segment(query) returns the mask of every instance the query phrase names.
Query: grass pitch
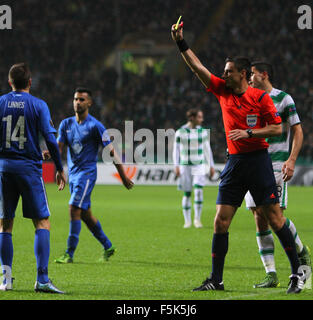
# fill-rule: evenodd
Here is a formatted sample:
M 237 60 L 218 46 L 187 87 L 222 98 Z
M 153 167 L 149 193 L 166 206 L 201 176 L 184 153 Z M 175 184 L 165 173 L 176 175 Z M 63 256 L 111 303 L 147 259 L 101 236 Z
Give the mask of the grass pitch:
M 36 277 L 36 261 L 33 251 L 34 229 L 31 221 L 22 218 L 20 204 L 17 210 L 13 234 L 14 254 L 13 267 L 14 291 L 0 293 L 0 300 L 30 299 L 51 300 L 57 299 L 112 300 L 193 300 L 282 300 L 286 299 L 313 300 L 313 290 L 306 290 L 298 295 L 286 295 L 290 271 L 289 262 L 276 236 L 275 237 L 275 251 L 276 265 L 281 287 L 273 289 L 253 289 L 253 284 L 262 280 L 265 274 L 257 249 L 254 220 L 251 213 L 242 206 L 237 212 L 230 229 L 230 240 L 224 273 L 225 292 L 191 292 L 193 288 L 199 285 L 211 272 L 211 244 L 217 187 L 205 187 L 204 194 L 203 229 L 183 229 L 183 217 L 181 211 L 181 193 L 174 187 L 136 186 L 129 192 L 121 186 L 96 186 L 92 195 L 92 209 L 94 214 L 100 221 L 105 232 L 117 248 L 116 254 L 107 263 L 99 263 L 98 259 L 102 253 L 102 247 L 83 224 L 73 264 L 63 265 L 56 264 L 52 261 L 65 251 L 69 227 L 68 205 L 69 195 L 68 185 L 63 192 L 58 192 L 55 185 L 47 185 L 47 190 L 51 214 L 51 250 L 49 268 L 49 276 L 59 288 L 66 291 L 66 295 L 54 295 L 35 293 L 33 288 Z M 299 235 L 303 242 L 313 249 L 312 228 L 312 201 L 313 187 L 289 187 L 289 202 L 286 214 L 295 224 Z

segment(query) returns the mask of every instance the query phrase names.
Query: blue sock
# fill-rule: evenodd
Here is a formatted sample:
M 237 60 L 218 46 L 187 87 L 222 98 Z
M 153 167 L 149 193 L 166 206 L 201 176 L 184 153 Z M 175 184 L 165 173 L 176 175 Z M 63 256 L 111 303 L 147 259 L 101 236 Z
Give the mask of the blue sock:
M 79 236 L 81 229 L 81 220 L 73 220 L 71 221 L 70 222 L 70 228 L 69 235 L 67 243 L 67 251 L 66 251 L 70 256 L 72 259 L 79 241 Z
M 103 246 L 105 250 L 110 248 L 112 245 L 112 244 L 108 238 L 104 233 L 103 231 L 100 223 L 99 220 L 98 220 L 96 225 L 95 225 L 91 231 L 94 236 Z
M 297 274 L 300 266 L 298 255 L 296 251 L 296 247 L 295 240 L 289 228 L 285 223 L 282 228 L 278 231 L 277 230 L 276 234 L 280 241 L 287 255 L 290 262 L 292 275 L 293 274 Z
M 12 268 L 13 256 L 13 248 L 12 235 L 11 233 L 4 232 L 0 233 L 0 260 L 2 267 L 3 274 L 7 273 L 3 266 L 8 266 L 11 268 Z M 5 284 L 5 279 L 4 282 Z
M 228 232 L 223 234 L 218 234 L 214 233 L 213 235 L 212 248 L 212 269 L 211 278 L 219 283 L 222 282 L 225 257 L 227 253 L 228 249 L 228 237 L 229 233 Z
M 35 255 L 37 263 L 37 280 L 41 283 L 46 283 L 49 281 L 48 274 L 48 266 L 50 251 L 50 231 L 45 229 L 37 229 L 35 233 L 34 250 Z

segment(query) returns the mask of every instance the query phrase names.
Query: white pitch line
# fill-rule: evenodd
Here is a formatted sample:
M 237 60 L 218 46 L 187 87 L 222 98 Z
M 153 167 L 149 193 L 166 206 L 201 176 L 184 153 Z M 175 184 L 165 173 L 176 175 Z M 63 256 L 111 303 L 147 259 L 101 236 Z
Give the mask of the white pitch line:
M 250 294 L 243 295 L 231 296 L 226 298 L 218 299 L 216 300 L 236 300 L 242 298 L 257 296 L 258 296 L 262 293 L 252 293 Z M 267 295 L 272 295 L 277 294 L 284 291 L 283 290 L 282 288 L 278 293 L 278 291 L 274 291 L 266 294 Z M 264 300 L 266 299 L 262 299 L 260 300 Z M 262 290 L 261 288 L 260 290 Z

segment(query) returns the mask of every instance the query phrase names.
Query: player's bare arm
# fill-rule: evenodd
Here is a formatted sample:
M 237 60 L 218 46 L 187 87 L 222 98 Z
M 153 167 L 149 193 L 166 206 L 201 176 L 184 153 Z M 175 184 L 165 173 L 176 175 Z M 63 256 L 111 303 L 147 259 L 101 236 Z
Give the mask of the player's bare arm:
M 263 128 L 257 129 L 253 129 L 251 130 L 253 139 L 254 138 L 266 138 L 276 136 L 280 136 L 282 133 L 282 128 L 281 124 L 270 124 Z M 234 129 L 229 132 L 228 137 L 231 140 L 235 141 L 241 139 L 245 139 L 250 137 L 248 132 L 247 131 L 247 130 L 238 129 Z
M 181 54 L 185 62 L 196 75 L 203 84 L 205 87 L 209 88 L 210 86 L 211 73 L 209 71 L 201 62 L 191 49 L 188 48 L 186 51 L 181 52 Z M 172 39 L 177 43 L 181 42 L 184 40 L 183 35 L 183 22 L 181 22 L 176 31 L 176 25 L 174 24 L 171 29 L 171 31 Z
M 215 171 L 214 167 L 210 167 L 210 172 L 209 176 L 210 180 L 214 175 L 215 173 Z
M 45 160 L 46 161 L 51 159 L 51 156 L 49 150 L 43 150 L 42 153 L 43 160 Z M 63 150 L 65 145 L 63 142 L 58 142 L 58 146 L 60 154 L 62 155 Z
M 51 156 L 49 150 L 43 150 L 42 153 L 43 160 L 45 160 L 46 161 L 51 159 Z M 58 145 L 59 151 L 62 156 L 62 154 L 65 144 L 63 142 L 59 142 L 57 143 Z
M 45 160 L 46 161 L 51 159 L 51 156 L 49 151 L 47 150 L 43 150 L 42 152 L 42 156 L 43 160 Z
M 293 176 L 296 162 L 297 159 L 302 146 L 303 140 L 303 133 L 301 124 L 300 123 L 291 127 L 291 130 L 293 134 L 293 138 L 291 152 L 289 157 L 285 163 L 283 164 L 282 171 L 284 173 L 283 178 L 284 181 L 289 181 L 292 177 Z
M 180 171 L 179 166 L 176 166 L 175 169 L 175 175 L 176 177 L 180 177 Z
M 62 155 L 62 153 L 64 149 L 65 144 L 62 142 L 58 141 L 57 144 L 58 142 L 58 146 L 60 154 Z
M 128 189 L 134 188 L 133 187 L 134 184 L 133 181 L 129 179 L 125 173 L 123 164 L 122 163 L 120 157 L 119 157 L 111 143 L 105 147 L 109 148 L 110 155 L 113 159 L 114 166 L 115 166 L 122 180 L 124 186 Z

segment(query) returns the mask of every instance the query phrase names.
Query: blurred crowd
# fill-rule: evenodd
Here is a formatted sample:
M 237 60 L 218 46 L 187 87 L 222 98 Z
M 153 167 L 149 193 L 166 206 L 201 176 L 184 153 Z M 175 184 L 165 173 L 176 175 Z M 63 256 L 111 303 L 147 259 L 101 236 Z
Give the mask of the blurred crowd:
M 134 129 L 149 128 L 155 132 L 158 128 L 177 128 L 186 122 L 185 113 L 190 107 L 201 107 L 205 114 L 205 126 L 211 129 L 211 143 L 216 162 L 224 162 L 226 145 L 220 110 L 216 99 L 212 94 L 207 94 L 199 81 L 189 70 L 179 77 L 165 71 L 161 74 L 156 74 L 152 68 L 148 68 L 145 74 L 141 76 L 125 72 L 123 73 L 121 89 L 116 86 L 119 76 L 115 68 L 103 68 L 103 57 L 110 52 L 126 33 L 150 31 L 155 32 L 166 31 L 182 12 L 186 30 L 193 33 L 195 40 L 201 35 L 209 21 L 212 14 L 223 1 L 209 1 L 204 0 L 192 1 L 103 0 L 91 1 L 77 0 L 59 1 L 20 0 L 8 2 L 13 12 L 13 30 L 0 30 L 0 75 L 3 80 L 0 84 L 0 93 L 10 90 L 6 82 L 9 65 L 25 60 L 31 65 L 33 80 L 32 93 L 47 101 L 56 128 L 63 118 L 73 115 L 72 104 L 73 90 L 78 86 L 88 86 L 93 90 L 94 104 L 90 113 L 101 120 L 107 128 L 116 128 L 123 130 L 125 120 L 134 120 Z M 222 74 L 226 56 L 244 55 L 256 59 L 265 59 L 275 66 L 274 86 L 291 94 L 295 101 L 303 126 L 305 137 L 304 145 L 301 151 L 301 160 L 306 161 L 313 161 L 313 134 L 310 130 L 313 123 L 313 89 L 312 72 L 313 62 L 310 58 L 310 52 L 313 45 L 310 31 L 297 30 L 297 8 L 301 3 L 295 0 L 288 6 L 284 0 L 270 0 L 256 1 L 234 0 L 232 7 L 200 45 L 197 53 L 204 64 L 217 76 Z

